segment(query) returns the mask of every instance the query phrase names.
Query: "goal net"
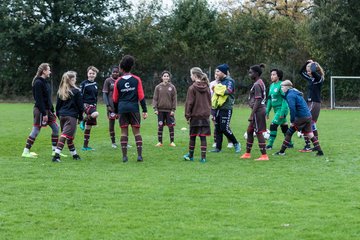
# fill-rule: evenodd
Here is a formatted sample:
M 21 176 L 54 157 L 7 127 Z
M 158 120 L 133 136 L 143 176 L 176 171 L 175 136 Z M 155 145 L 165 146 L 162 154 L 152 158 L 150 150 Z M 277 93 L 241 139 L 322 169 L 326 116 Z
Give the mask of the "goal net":
M 331 76 L 330 81 L 330 93 L 331 109 L 360 109 L 360 76 Z

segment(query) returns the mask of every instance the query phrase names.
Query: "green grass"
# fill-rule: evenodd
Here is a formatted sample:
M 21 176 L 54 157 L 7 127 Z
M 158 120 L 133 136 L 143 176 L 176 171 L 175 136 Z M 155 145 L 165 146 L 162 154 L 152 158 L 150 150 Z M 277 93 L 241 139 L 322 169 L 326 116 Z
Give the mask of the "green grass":
M 360 239 L 360 157 L 358 151 L 360 140 L 360 120 L 358 111 L 344 111 L 322 110 L 318 124 L 321 144 L 326 156 L 319 158 L 314 157 L 314 153 L 300 153 L 296 151 L 303 146 L 303 141 L 296 137 L 294 150 L 288 149 L 286 157 L 270 156 L 269 162 L 256 162 L 252 160 L 242 160 L 229 148 L 218 154 L 207 153 L 207 164 L 199 164 L 199 139 L 196 148 L 195 162 L 184 162 L 181 157 L 187 152 L 188 132 L 179 130 L 187 126 L 183 117 L 183 107 L 179 107 L 175 135 L 177 148 L 168 147 L 168 129 L 164 131 L 164 148 L 154 148 L 157 141 L 156 117 L 152 114 L 143 122 L 141 130 L 144 142 L 144 163 L 136 163 L 136 148 L 129 149 L 129 163 L 122 164 L 120 149 L 112 149 L 108 135 L 104 107 L 100 107 L 99 125 L 92 131 L 90 145 L 97 150 L 93 152 L 82 152 L 82 131 L 78 131 L 75 141 L 77 149 L 83 160 L 75 161 L 69 158 L 62 158 L 63 162 L 59 164 L 51 163 L 50 127 L 42 130 L 32 149 L 39 154 L 39 159 L 24 159 L 20 157 L 32 125 L 32 104 L 0 104 L 0 153 L 0 239 L 317 239 Z M 233 131 L 244 147 L 245 143 L 243 136 L 247 126 L 248 108 L 235 108 L 232 122 Z M 280 147 L 282 138 L 278 138 L 270 155 Z M 253 158 L 260 156 L 256 141 L 253 150 Z M 129 142 L 134 146 L 134 140 L 132 135 Z M 116 133 L 119 142 L 119 130 L 117 126 Z M 208 138 L 208 145 L 212 144 L 212 138 Z M 63 153 L 69 153 L 66 147 Z

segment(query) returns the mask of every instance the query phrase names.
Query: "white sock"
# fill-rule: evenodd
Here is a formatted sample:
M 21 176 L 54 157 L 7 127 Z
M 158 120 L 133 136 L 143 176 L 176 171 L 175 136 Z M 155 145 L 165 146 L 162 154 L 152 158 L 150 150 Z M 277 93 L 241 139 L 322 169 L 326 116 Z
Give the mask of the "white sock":
M 27 148 L 24 148 L 23 153 L 29 153 L 31 151 Z
M 70 152 L 72 156 L 76 155 L 77 153 L 75 149 L 74 151 L 72 151 Z

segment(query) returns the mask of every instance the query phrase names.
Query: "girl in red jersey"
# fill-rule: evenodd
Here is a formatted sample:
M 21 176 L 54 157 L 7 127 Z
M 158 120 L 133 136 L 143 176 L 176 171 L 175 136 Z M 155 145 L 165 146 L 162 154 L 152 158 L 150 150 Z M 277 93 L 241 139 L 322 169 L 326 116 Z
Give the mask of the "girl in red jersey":
M 142 137 L 140 133 L 140 124 L 141 120 L 140 115 L 139 106 L 139 102 L 142 108 L 142 116 L 145 120 L 147 117 L 147 110 L 145 98 L 141 78 L 131 73 L 130 72 L 133 66 L 135 61 L 133 57 L 129 55 L 125 55 L 122 59 L 120 63 L 120 69 L 123 74 L 115 83 L 114 88 L 113 97 L 114 107 L 115 113 L 119 114 L 119 122 L 121 130 L 121 146 L 123 158 L 122 159 L 125 164 L 128 160 L 127 154 L 128 136 L 128 126 L 131 125 L 133 134 L 134 134 L 137 150 L 138 155 L 137 159 L 138 163 L 143 161 L 142 152 Z

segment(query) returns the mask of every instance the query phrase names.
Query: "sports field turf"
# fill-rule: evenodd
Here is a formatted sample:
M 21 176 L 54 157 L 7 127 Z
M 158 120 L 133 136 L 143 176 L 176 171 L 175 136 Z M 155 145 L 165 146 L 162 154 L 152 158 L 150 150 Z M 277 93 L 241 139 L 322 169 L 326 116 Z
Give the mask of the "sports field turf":
M 208 153 L 206 164 L 199 163 L 199 139 L 197 139 L 195 162 L 186 162 L 181 158 L 188 150 L 188 132 L 179 130 L 187 126 L 183 116 L 183 106 L 176 113 L 175 148 L 169 147 L 168 128 L 164 132 L 164 147 L 156 149 L 157 137 L 156 116 L 149 111 L 149 118 L 143 122 L 141 129 L 144 143 L 144 163 L 137 163 L 133 136 L 130 137 L 129 161 L 126 165 L 121 162 L 120 149 L 111 149 L 104 106 L 100 107 L 99 125 L 92 130 L 90 144 L 96 151 L 82 152 L 82 132 L 78 129 L 75 145 L 83 160 L 75 161 L 70 158 L 62 158 L 62 163 L 51 163 L 50 128 L 43 128 L 32 149 L 39 154 L 39 159 L 22 159 L 21 154 L 32 125 L 32 104 L 1 104 L 0 111 L 0 239 L 288 239 L 360 239 L 360 155 L 358 150 L 360 142 L 360 111 L 321 110 L 318 126 L 324 157 L 314 157 L 314 153 L 300 153 L 296 150 L 303 147 L 303 141 L 294 135 L 295 149 L 289 149 L 286 156 L 271 156 L 279 148 L 283 138 L 279 136 L 275 142 L 275 150 L 269 151 L 270 162 L 256 162 L 252 159 L 260 156 L 256 140 L 251 160 L 241 160 L 233 149 L 227 149 L 225 143 L 223 153 Z M 250 109 L 236 107 L 232 119 L 232 129 L 244 148 L 245 142 L 243 135 L 246 129 Z M 212 144 L 212 138 L 208 138 L 208 150 Z M 119 141 L 119 130 L 116 126 L 117 141 Z M 62 153 L 69 154 L 66 147 Z

